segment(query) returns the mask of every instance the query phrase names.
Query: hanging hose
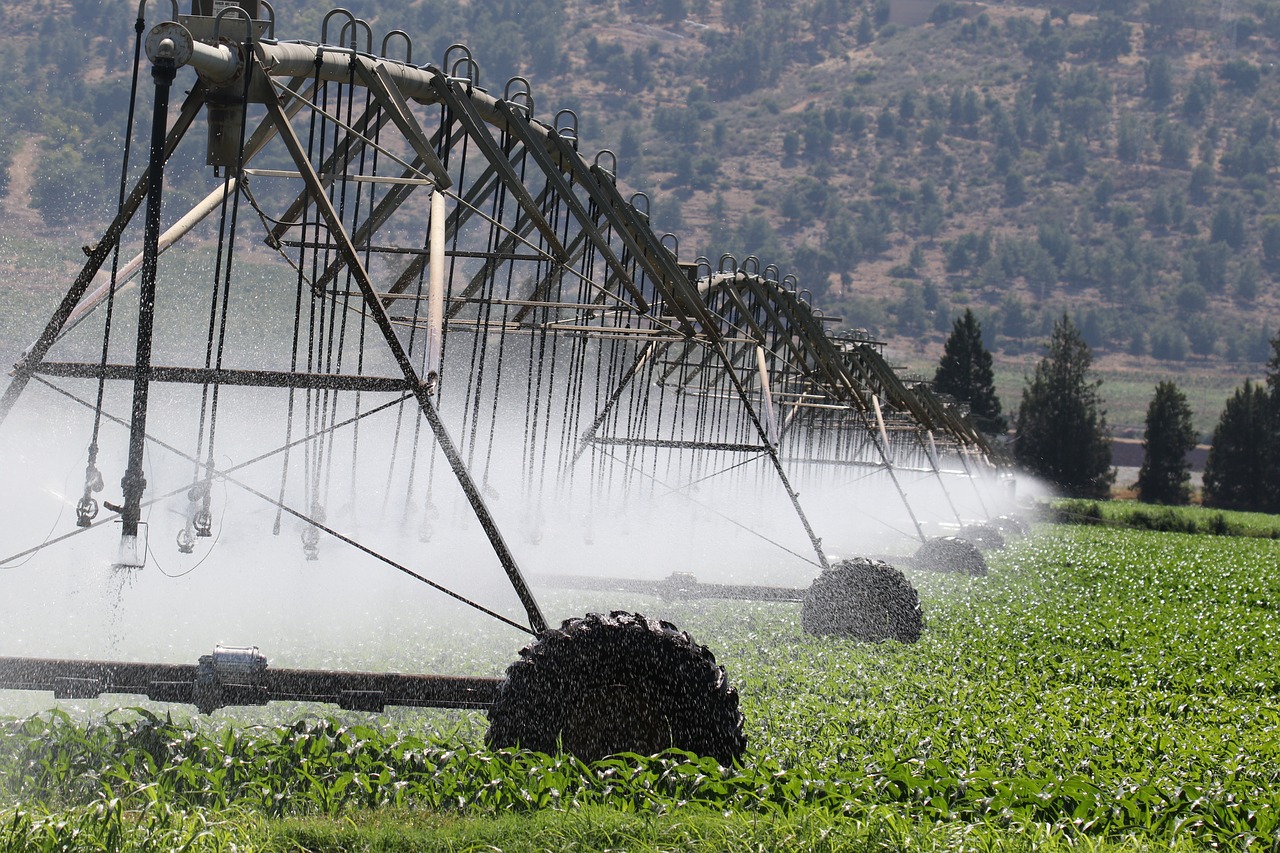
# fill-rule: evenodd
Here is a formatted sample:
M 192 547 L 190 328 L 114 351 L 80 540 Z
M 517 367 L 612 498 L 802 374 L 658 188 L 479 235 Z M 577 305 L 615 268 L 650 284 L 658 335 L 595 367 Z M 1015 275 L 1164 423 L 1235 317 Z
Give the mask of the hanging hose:
M 144 231 L 144 258 L 140 290 L 135 375 L 127 468 L 122 478 L 123 504 L 121 513 L 122 533 L 118 565 L 140 568 L 145 557 L 145 546 L 139 549 L 140 507 L 146 485 L 143 466 L 153 335 L 159 234 L 165 159 L 167 114 L 170 88 L 176 76 L 176 65 L 173 42 L 162 41 L 153 60 L 152 75 L 155 82 L 155 93 L 149 157 L 147 197 Z
M 223 192 L 219 226 L 219 244 L 215 263 L 214 282 L 210 311 L 209 335 L 206 345 L 205 365 L 220 371 L 224 363 L 240 201 L 242 192 L 235 192 L 228 208 L 231 180 L 227 178 L 228 191 Z M 193 497 L 194 510 L 191 522 L 196 538 L 212 538 L 212 487 L 221 385 L 214 384 L 210 396 L 210 387 L 207 383 L 202 389 L 201 411 L 197 442 L 197 459 L 204 429 L 206 403 L 208 407 L 208 440 L 203 482 Z M 240 120 L 234 174 L 237 188 L 244 186 L 246 123 Z M 252 79 L 253 63 L 244 68 L 241 104 L 247 103 Z M 185 542 L 179 541 L 179 549 L 185 553 Z M 216 327 L 216 346 L 213 340 Z
M 117 240 L 112 251 L 112 260 L 100 360 L 101 373 L 98 382 L 91 439 L 89 443 L 83 494 L 77 504 L 77 526 L 87 528 L 97 516 L 99 509 L 98 501 L 91 495 L 104 490 L 103 476 L 97 467 L 101 413 L 105 397 L 106 369 L 110 346 L 117 278 L 119 270 L 120 245 Z M 125 142 L 118 186 L 117 217 L 124 210 L 134 127 L 137 91 L 141 65 L 142 35 L 145 28 L 145 0 L 140 0 L 135 26 L 134 54 L 131 75 L 131 86 L 124 138 Z

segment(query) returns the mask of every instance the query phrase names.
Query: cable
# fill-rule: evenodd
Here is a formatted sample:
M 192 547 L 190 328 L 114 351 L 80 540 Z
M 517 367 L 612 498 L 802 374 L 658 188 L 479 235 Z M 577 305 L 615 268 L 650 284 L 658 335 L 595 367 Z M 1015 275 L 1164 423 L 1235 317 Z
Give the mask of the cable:
M 195 564 L 185 571 L 175 574 L 171 574 L 165 571 L 154 551 L 151 547 L 149 538 L 147 545 L 147 550 L 157 570 L 166 577 L 172 579 L 180 579 L 193 573 L 208 560 L 219 541 L 225 522 L 227 500 L 226 495 L 226 483 L 224 479 L 223 484 L 223 508 L 219 515 L 219 522 L 217 531 L 206 552 Z
M 768 537 L 751 527 L 738 521 L 680 490 L 662 481 L 657 481 L 657 484 L 669 489 L 671 493 L 678 495 L 758 538 L 815 567 L 822 568 L 820 564 Z M 614 454 L 607 450 L 601 449 L 602 455 L 609 456 L 624 466 L 636 470 L 641 476 L 650 477 L 649 473 L 636 468 L 629 462 L 617 458 Z
M 78 527 L 74 530 L 56 537 L 41 544 L 0 559 L 0 567 L 7 563 L 79 535 L 113 521 L 112 516 L 92 522 L 88 527 Z M 307 435 L 282 446 L 240 463 L 221 473 L 226 475 L 266 460 L 281 453 L 285 453 L 295 447 L 317 439 L 320 435 Z M 35 375 L 34 380 L 92 411 L 93 405 L 82 398 L 53 384 L 43 377 Z M 143 502 L 140 506 L 148 506 L 187 491 L 197 485 L 199 481 L 194 481 L 179 488 Z M 363 419 L 412 399 L 412 395 L 404 395 L 372 409 L 359 416 Z M 187 455 L 150 435 L 147 440 L 188 459 Z M 103 417 L 123 427 L 129 428 L 129 422 L 104 411 Z M 335 429 L 344 427 L 353 423 L 353 418 L 335 425 Z
M 474 609 L 528 634 L 536 636 L 536 632 L 415 572 L 405 566 L 322 523 L 318 520 L 279 501 L 229 476 L 233 471 L 247 466 L 285 448 L 280 449 L 238 465 L 227 471 L 215 471 L 214 474 L 226 483 L 230 483 L 258 498 L 303 521 L 319 531 L 325 533 L 412 578 Z M 147 440 L 188 461 L 193 461 L 192 457 L 167 443 L 148 435 Z M 85 406 L 90 405 L 77 396 L 55 386 L 39 377 L 35 377 L 51 388 Z M 80 528 L 45 544 L 53 544 L 84 532 L 89 528 Z M 184 487 L 145 503 L 149 505 L 182 492 L 189 487 Z M 11 560 L 47 546 L 43 545 L 0 561 L 0 565 Z M 125 420 L 104 412 L 104 417 L 120 424 L 125 424 Z M 94 523 L 93 527 L 103 524 L 104 520 Z

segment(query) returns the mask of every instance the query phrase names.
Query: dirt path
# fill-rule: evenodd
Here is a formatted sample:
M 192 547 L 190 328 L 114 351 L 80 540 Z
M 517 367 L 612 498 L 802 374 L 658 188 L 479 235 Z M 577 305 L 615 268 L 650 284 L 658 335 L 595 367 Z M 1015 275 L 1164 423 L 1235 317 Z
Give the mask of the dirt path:
M 39 151 L 42 138 L 38 137 L 28 137 L 19 146 L 15 152 L 9 168 L 9 188 L 0 205 L 5 217 L 6 228 L 10 233 L 33 232 L 43 227 L 42 217 L 31 205 L 31 196 Z

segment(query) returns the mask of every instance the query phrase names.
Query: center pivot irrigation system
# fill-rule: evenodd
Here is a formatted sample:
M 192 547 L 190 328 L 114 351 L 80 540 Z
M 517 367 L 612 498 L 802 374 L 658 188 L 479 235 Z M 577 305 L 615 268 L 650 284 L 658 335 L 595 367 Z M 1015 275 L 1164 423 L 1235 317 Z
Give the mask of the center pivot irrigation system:
M 672 745 L 731 761 L 745 746 L 736 694 L 710 652 L 670 624 L 622 611 L 548 624 L 528 582 L 666 594 L 805 602 L 805 628 L 873 639 L 918 637 L 919 601 L 899 571 L 872 559 L 830 562 L 796 488 L 855 492 L 870 475 L 889 485 L 923 548 L 973 555 L 961 541 L 928 539 L 903 478 L 938 484 L 956 528 L 967 523 L 945 483 L 959 484 L 985 510 L 1001 493 L 989 446 L 959 410 L 895 373 L 866 336 L 831 334 L 795 280 L 753 258 L 681 261 L 676 237 L 653 232 L 644 195 L 622 196 L 612 152 L 582 155 L 574 112 L 538 119 L 528 81 L 514 77 L 498 98 L 480 86 L 480 66 L 463 45 L 449 47 L 440 66 L 413 64 L 411 37 L 397 29 L 376 44 L 370 25 L 339 8 L 325 16 L 320 42 L 280 40 L 266 0 L 197 0 L 188 16 L 171 0 L 172 18 L 147 30 L 140 5 L 127 140 L 132 138 L 143 44 L 152 69 L 154 101 L 146 167 L 132 168 L 126 143 L 117 213 L 0 396 L 0 425 L 33 390 L 44 417 L 59 405 L 78 413 L 90 437 L 74 524 L 1 560 L 41 557 L 94 530 L 118 538 L 117 567 L 140 568 L 170 534 L 189 560 L 216 554 L 220 490 L 267 508 L 273 533 L 296 528 L 306 559 L 359 559 L 404 575 L 535 638 L 501 679 L 270 668 L 255 648 L 219 647 L 195 666 L 0 657 L 0 688 L 47 690 L 66 698 L 132 692 L 201 709 L 293 698 L 373 711 L 392 705 L 489 709 L 491 745 L 568 750 L 585 758 Z M 686 527 L 721 525 L 735 540 L 821 572 L 809 589 L 702 583 L 682 572 L 660 581 L 522 571 L 522 566 L 638 524 L 648 525 L 645 547 L 619 549 L 650 567 L 678 559 Z M 166 185 L 201 120 L 208 193 L 175 220 Z M 513 606 L 483 605 L 467 583 L 487 572 L 509 584 Z M 390 519 L 401 539 L 380 546 L 356 519 Z M 162 538 L 147 511 L 174 501 L 185 507 Z M 169 94 L 184 68 L 195 75 L 176 111 Z M 120 472 L 120 492 L 107 491 L 103 468 Z M 839 522 L 842 503 L 826 499 L 821 511 Z M 461 542 L 478 520 L 480 549 Z

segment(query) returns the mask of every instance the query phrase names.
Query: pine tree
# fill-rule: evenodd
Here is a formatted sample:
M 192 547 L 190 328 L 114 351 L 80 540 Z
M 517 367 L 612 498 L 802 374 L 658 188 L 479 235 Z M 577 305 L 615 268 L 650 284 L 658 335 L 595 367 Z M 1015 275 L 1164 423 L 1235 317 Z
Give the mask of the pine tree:
M 934 378 L 934 389 L 969 405 L 971 419 L 982 432 L 993 435 L 1003 434 L 1007 429 L 1007 422 L 1002 413 L 1002 406 L 995 392 L 991 355 L 983 343 L 980 325 L 969 308 L 954 321 L 952 331 L 944 346 L 944 352 Z
M 1034 376 L 1024 389 L 1016 421 L 1015 459 L 1028 471 L 1047 480 L 1072 497 L 1107 498 L 1114 478 L 1111 462 L 1110 434 L 1098 392 L 1101 382 L 1090 378 L 1092 351 L 1066 314 L 1055 323 L 1045 358 L 1036 367 Z
M 1204 504 L 1214 507 L 1263 511 L 1275 511 L 1277 504 L 1277 485 L 1272 473 L 1275 464 L 1273 399 L 1265 387 L 1246 380 L 1245 384 L 1227 401 L 1214 432 L 1204 476 Z
M 869 15 L 865 11 L 860 18 L 857 26 L 856 35 L 856 41 L 858 45 L 863 45 L 870 44 L 875 39 L 875 28 Z
M 1190 496 L 1190 465 L 1186 455 L 1195 446 L 1197 437 L 1192 422 L 1192 412 L 1185 395 L 1174 382 L 1161 382 L 1156 387 L 1147 412 L 1144 439 L 1144 460 L 1138 476 L 1138 490 L 1140 499 L 1145 502 L 1160 504 L 1187 504 Z
M 1271 352 L 1267 365 L 1266 383 L 1273 409 L 1280 408 L 1278 404 L 1280 400 L 1280 335 L 1269 341 Z

